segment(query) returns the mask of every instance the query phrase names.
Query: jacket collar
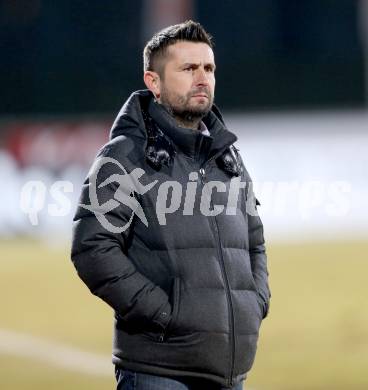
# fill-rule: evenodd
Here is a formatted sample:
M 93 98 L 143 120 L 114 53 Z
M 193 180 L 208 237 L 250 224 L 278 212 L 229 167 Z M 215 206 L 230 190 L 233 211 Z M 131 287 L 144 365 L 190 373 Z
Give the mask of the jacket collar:
M 219 118 L 212 109 L 207 116 L 202 119 L 210 132 L 210 136 L 203 135 L 201 131 L 180 127 L 177 125 L 175 120 L 162 105 L 158 103 L 152 98 L 148 107 L 148 113 L 161 129 L 173 142 L 175 146 L 188 156 L 202 163 L 218 154 L 237 140 L 237 136 L 233 133 L 226 129 L 221 117 Z M 219 112 L 216 106 L 215 110 Z
M 122 135 L 147 139 L 147 135 L 142 110 L 147 110 L 163 132 L 173 141 L 174 146 L 190 157 L 199 160 L 200 164 L 209 159 L 221 154 L 225 149 L 237 140 L 237 136 L 226 128 L 220 112 L 216 105 L 213 104 L 211 111 L 202 119 L 210 132 L 210 136 L 203 135 L 200 131 L 184 128 L 177 126 L 175 120 L 162 106 L 155 102 L 153 94 L 147 89 L 133 92 L 122 107 L 115 120 L 110 131 L 110 140 Z

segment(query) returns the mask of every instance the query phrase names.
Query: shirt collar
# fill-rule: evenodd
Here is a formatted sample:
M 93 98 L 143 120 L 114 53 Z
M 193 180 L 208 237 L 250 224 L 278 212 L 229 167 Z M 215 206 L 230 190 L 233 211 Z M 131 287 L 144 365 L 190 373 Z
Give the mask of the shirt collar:
M 201 121 L 199 126 L 199 130 L 201 131 L 203 135 L 207 135 L 210 136 L 210 133 L 207 127 L 203 121 Z

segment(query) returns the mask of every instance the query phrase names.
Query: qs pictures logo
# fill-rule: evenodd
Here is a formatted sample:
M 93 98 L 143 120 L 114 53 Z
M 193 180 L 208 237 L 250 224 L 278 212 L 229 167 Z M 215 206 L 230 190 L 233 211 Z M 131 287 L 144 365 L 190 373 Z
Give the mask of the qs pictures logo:
M 147 218 L 141 205 L 133 194 L 144 195 L 157 184 L 158 179 L 145 185 L 139 181 L 146 172 L 141 168 L 135 168 L 129 174 L 121 163 L 111 157 L 101 157 L 95 161 L 89 173 L 89 194 L 90 204 L 80 204 L 80 206 L 94 213 L 97 219 L 106 230 L 113 233 L 121 233 L 128 229 L 132 222 L 135 215 L 148 227 Z M 242 182 L 240 177 L 233 177 L 228 185 L 221 181 L 209 181 L 201 184 L 200 205 L 200 212 L 205 216 L 215 216 L 225 211 L 227 215 L 236 215 L 240 189 L 248 189 L 248 193 L 252 195 L 247 198 L 246 210 L 249 215 L 258 215 L 251 183 Z M 156 210 L 157 219 L 160 225 L 166 225 L 166 215 L 176 212 L 183 203 L 183 185 L 177 181 L 171 180 L 162 182 L 157 189 Z M 194 207 L 198 185 L 198 172 L 189 172 L 189 179 L 185 189 L 184 196 L 183 215 L 193 215 Z M 130 217 L 124 221 L 124 226 L 116 226 L 110 221 L 114 219 L 114 210 L 122 206 L 128 207 L 131 211 Z M 97 185 L 99 172 L 107 164 L 112 164 L 119 168 L 120 173 L 114 173 Z M 214 204 L 212 200 L 212 195 L 214 191 L 226 193 L 226 206 Z M 111 184 L 116 183 L 113 196 L 108 198 L 111 194 L 111 187 L 104 193 L 103 189 Z M 108 199 L 100 203 L 99 199 Z

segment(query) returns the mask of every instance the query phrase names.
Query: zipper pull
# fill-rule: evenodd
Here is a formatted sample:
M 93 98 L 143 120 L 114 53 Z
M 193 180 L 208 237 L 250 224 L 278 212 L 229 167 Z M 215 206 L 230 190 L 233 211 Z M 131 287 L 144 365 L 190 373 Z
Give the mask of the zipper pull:
M 200 176 L 201 174 L 202 182 L 204 182 L 205 174 L 205 170 L 202 166 L 199 170 Z

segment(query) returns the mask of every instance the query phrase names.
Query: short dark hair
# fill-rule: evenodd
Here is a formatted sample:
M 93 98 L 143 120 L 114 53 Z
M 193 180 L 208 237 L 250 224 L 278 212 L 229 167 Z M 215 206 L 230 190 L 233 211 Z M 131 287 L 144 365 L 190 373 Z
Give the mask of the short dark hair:
M 162 67 L 160 63 L 163 58 L 165 57 L 168 46 L 172 45 L 180 41 L 200 42 L 205 43 L 213 49 L 214 45 L 213 38 L 209 33 L 207 33 L 200 23 L 188 20 L 182 23 L 170 26 L 154 34 L 154 35 L 147 43 L 143 52 L 143 59 L 144 71 L 155 71 L 163 76 Z

